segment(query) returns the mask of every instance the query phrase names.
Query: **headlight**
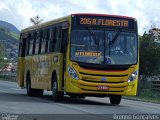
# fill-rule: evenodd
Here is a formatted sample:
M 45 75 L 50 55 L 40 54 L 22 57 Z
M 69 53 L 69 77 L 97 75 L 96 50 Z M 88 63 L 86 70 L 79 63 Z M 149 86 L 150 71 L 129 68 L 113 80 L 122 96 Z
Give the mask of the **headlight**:
M 131 75 L 128 80 L 128 82 L 131 82 L 137 79 L 138 75 L 138 70 L 137 70 L 135 71 L 131 74 Z
M 68 74 L 73 78 L 77 80 L 79 79 L 79 77 L 75 69 L 69 66 L 68 69 Z

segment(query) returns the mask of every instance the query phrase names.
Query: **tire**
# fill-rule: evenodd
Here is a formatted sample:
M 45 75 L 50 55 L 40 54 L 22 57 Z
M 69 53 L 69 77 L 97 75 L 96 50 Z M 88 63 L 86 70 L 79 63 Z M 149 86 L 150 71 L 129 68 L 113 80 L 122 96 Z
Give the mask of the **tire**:
M 71 99 L 77 99 L 78 97 L 78 96 L 74 94 L 71 94 L 69 95 Z
M 31 87 L 31 79 L 30 74 L 27 73 L 26 82 L 27 95 L 30 96 L 32 96 L 34 93 L 34 91 Z
M 110 97 L 109 95 L 110 101 L 110 103 L 113 105 L 119 105 L 121 101 L 121 96 L 119 95 L 111 95 Z
M 73 99 L 85 99 L 85 95 L 81 95 L 73 94 L 69 94 L 70 98 Z
M 33 89 L 35 94 L 33 95 L 39 97 L 43 96 L 43 91 L 45 90 L 39 89 Z
M 26 85 L 27 91 L 27 95 L 30 96 L 42 96 L 43 94 L 43 90 L 41 89 L 32 89 L 31 86 L 31 79 L 30 74 L 27 74 Z
M 81 99 L 85 99 L 85 95 L 78 95 L 78 98 Z
M 52 79 L 52 97 L 54 101 L 58 102 L 63 100 L 64 94 L 63 92 L 59 92 L 58 89 L 58 87 L 57 78 L 55 74 Z

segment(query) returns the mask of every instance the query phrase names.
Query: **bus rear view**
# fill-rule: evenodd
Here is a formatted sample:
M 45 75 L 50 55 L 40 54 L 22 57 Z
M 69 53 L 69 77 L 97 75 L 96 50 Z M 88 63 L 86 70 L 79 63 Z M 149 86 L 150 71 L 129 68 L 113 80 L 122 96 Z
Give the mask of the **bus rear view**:
M 81 97 L 90 96 L 97 96 L 104 97 L 109 96 L 111 104 L 119 104 L 121 100 L 121 96 L 126 95 L 131 95 L 133 96 L 137 94 L 138 74 L 139 65 L 138 58 L 138 42 L 137 23 L 136 19 L 129 17 L 108 15 L 90 14 L 72 14 L 71 17 L 71 26 L 69 46 L 68 49 L 67 62 L 66 66 L 67 70 L 65 80 L 66 78 L 65 87 L 65 92 L 72 96 L 83 96 Z

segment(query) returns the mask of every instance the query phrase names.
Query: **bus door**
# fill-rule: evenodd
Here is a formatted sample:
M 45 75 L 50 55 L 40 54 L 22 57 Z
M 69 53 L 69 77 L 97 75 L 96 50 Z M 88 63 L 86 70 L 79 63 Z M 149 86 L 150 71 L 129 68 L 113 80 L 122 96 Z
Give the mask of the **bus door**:
M 61 47 L 61 51 L 63 54 L 63 70 L 62 77 L 63 75 L 62 80 L 62 85 L 64 88 L 64 84 L 65 76 L 64 77 L 66 70 L 66 59 L 67 51 L 68 37 L 68 33 L 69 35 L 68 30 L 68 25 L 67 27 L 68 23 L 65 23 L 62 27 L 62 38 Z

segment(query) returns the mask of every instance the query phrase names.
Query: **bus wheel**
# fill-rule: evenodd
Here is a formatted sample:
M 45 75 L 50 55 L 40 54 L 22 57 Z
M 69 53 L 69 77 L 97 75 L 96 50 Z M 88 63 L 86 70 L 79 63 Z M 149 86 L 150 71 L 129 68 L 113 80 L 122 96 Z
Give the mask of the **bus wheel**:
M 40 97 L 43 96 L 43 91 L 45 90 L 39 89 L 34 89 L 35 91 L 35 96 L 36 96 Z
M 78 98 L 83 99 L 85 99 L 85 95 L 78 95 Z
M 29 96 L 33 96 L 34 95 L 34 91 L 31 87 L 31 79 L 30 74 L 27 74 L 26 84 L 27 94 Z
M 63 92 L 59 92 L 58 89 L 58 85 L 56 75 L 54 75 L 52 83 L 52 96 L 53 100 L 59 102 L 57 101 L 62 101 L 64 96 L 64 93 Z
M 110 100 L 110 103 L 114 105 L 116 105 L 120 104 L 121 100 L 121 96 L 119 95 L 111 95 L 109 96 Z
M 71 94 L 69 95 L 71 99 L 77 99 L 78 97 L 78 96 L 74 94 Z
M 27 95 L 30 96 L 42 96 L 43 94 L 43 90 L 39 89 L 32 89 L 31 86 L 31 78 L 29 74 L 27 74 L 26 86 L 27 90 Z

